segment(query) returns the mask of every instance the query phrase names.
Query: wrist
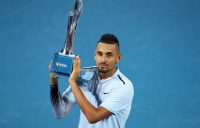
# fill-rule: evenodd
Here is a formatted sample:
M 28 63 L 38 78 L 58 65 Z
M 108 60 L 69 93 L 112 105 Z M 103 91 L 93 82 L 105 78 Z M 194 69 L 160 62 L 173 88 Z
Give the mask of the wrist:
M 77 85 L 76 80 L 69 78 L 69 84 L 71 85 L 75 85 L 76 83 Z
M 56 82 L 50 82 L 50 86 L 53 87 L 55 87 L 59 84 Z
M 50 85 L 57 85 L 58 83 L 59 82 L 55 79 L 50 79 Z
M 52 74 L 50 74 L 50 85 L 53 85 L 51 86 L 55 85 L 55 87 L 58 83 L 58 77 L 56 77 Z
M 50 82 L 50 87 L 53 88 L 58 87 L 58 85 L 56 84 L 51 84 Z

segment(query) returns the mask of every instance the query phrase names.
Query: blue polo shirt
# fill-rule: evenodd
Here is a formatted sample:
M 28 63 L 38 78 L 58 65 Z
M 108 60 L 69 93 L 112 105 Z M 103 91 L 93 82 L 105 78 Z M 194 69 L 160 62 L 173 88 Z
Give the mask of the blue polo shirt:
M 81 111 L 79 123 L 79 128 L 124 128 L 125 126 L 126 121 L 130 113 L 134 91 L 133 86 L 130 80 L 121 73 L 119 69 L 114 73 L 114 75 L 106 79 L 101 79 L 98 77 L 97 70 L 95 67 L 94 69 L 86 70 L 82 70 L 79 80 L 77 82 L 84 94 L 90 103 L 96 107 L 101 106 L 113 113 L 108 117 L 96 123 L 92 124 L 90 124 L 84 114 Z M 76 103 L 76 101 L 70 87 L 62 94 L 64 98 L 71 102 Z

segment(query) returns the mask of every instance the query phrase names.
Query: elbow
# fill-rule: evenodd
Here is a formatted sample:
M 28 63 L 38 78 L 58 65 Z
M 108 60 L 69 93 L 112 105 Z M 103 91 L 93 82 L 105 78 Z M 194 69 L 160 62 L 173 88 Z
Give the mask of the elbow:
M 55 116 L 56 119 L 62 119 L 64 117 Z
M 89 123 L 92 124 L 96 123 L 103 119 L 104 118 L 106 117 L 101 116 L 103 115 L 99 113 L 99 109 L 97 108 L 98 109 L 94 109 L 96 110 L 91 112 L 90 110 L 87 114 L 86 112 L 85 115 L 87 118 Z
M 90 124 L 93 124 L 98 122 L 99 120 L 94 119 L 90 119 L 88 120 Z
M 98 118 L 97 114 L 96 117 L 94 113 L 93 116 L 88 117 L 88 121 L 91 125 L 92 124 L 96 123 L 102 119 Z
M 64 118 L 64 115 L 56 114 L 54 114 L 54 116 L 56 119 L 60 119 Z
M 62 111 L 58 111 L 54 110 L 53 113 L 54 113 L 54 117 L 57 119 L 61 119 L 64 118 L 67 113 L 66 113 Z

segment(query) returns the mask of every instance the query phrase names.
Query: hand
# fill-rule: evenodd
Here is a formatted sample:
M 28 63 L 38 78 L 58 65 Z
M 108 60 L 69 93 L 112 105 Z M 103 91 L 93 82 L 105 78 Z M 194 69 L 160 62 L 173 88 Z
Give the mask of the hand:
M 74 58 L 73 69 L 73 70 L 71 74 L 70 73 L 69 81 L 70 85 L 72 83 L 76 83 L 77 80 L 79 76 L 80 72 L 80 63 L 81 61 L 79 56 L 77 56 Z
M 58 75 L 56 75 L 52 73 L 50 73 L 50 85 L 53 86 L 57 85 L 58 83 Z M 51 65 L 50 63 L 48 67 L 48 68 L 50 72 L 51 66 Z

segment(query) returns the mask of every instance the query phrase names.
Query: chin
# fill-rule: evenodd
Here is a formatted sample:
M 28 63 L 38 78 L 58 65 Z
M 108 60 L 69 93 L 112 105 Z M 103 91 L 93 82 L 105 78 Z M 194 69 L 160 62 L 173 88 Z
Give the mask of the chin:
M 109 71 L 105 69 L 98 68 L 98 72 L 101 73 L 107 73 Z

